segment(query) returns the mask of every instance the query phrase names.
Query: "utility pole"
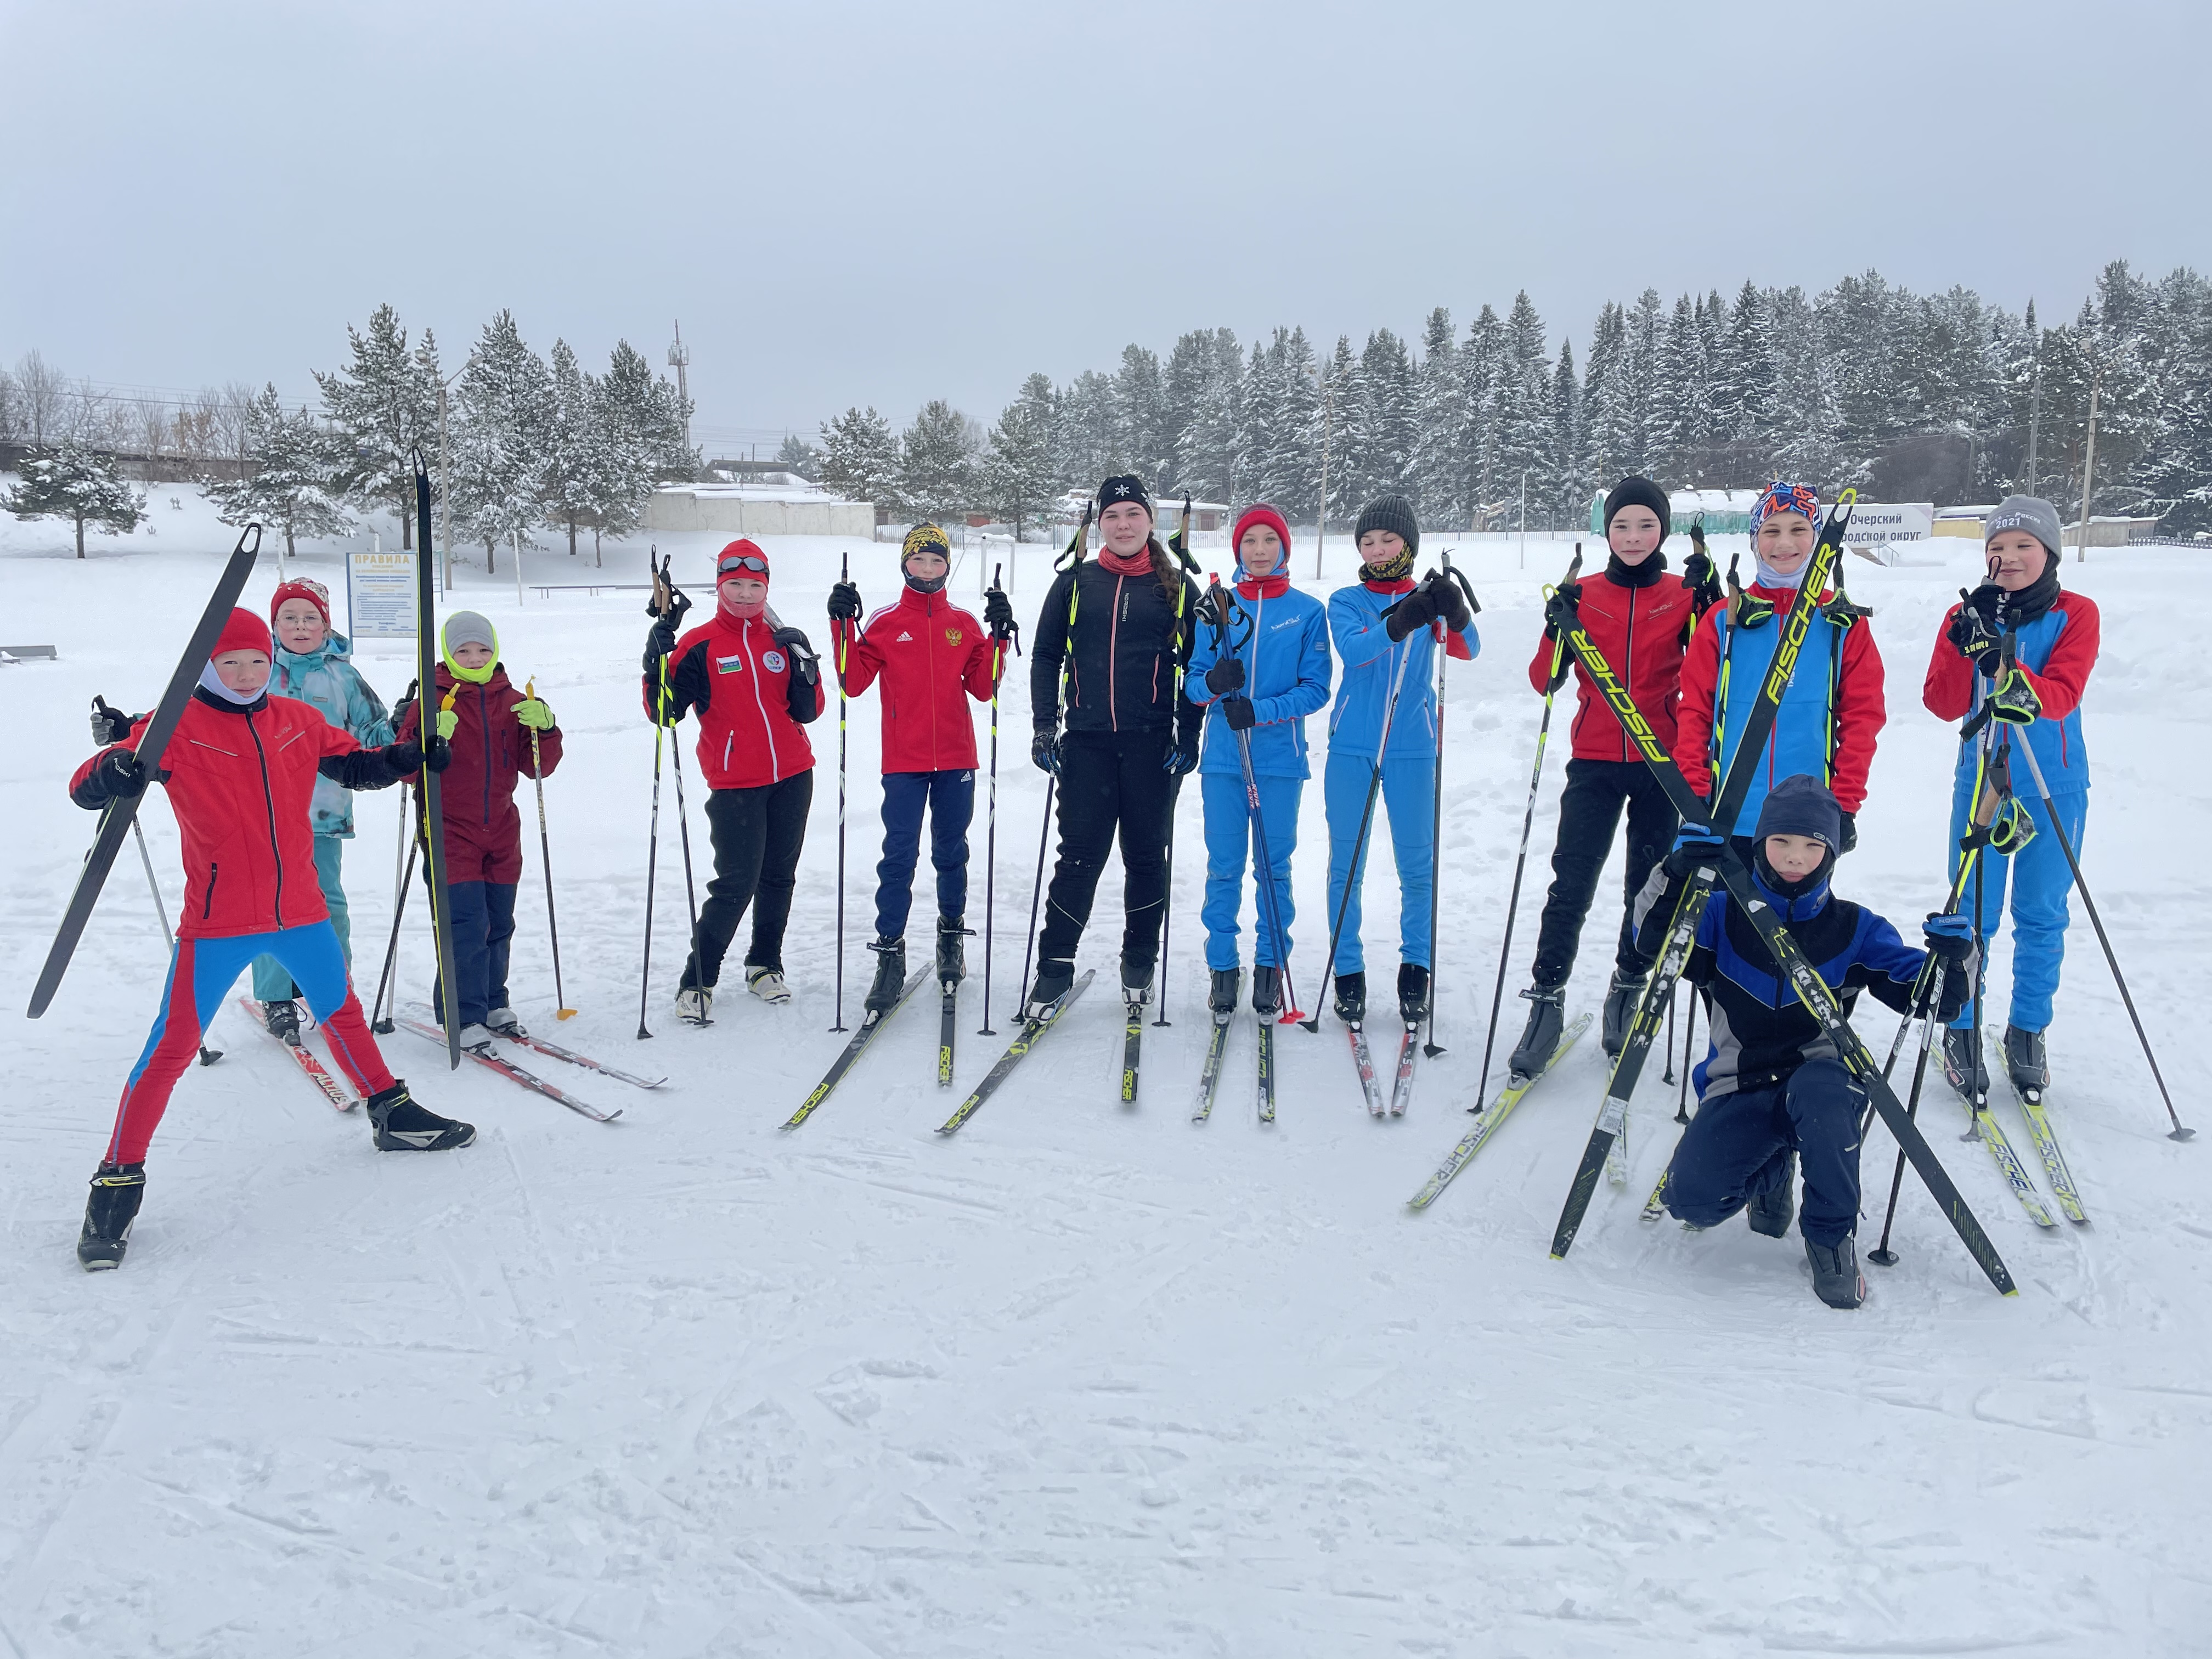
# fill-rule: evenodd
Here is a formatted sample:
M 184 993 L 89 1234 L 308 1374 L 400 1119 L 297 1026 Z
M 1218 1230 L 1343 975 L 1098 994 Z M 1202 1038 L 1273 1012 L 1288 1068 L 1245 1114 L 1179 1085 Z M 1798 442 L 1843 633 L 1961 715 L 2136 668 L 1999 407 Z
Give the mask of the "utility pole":
M 2032 360 L 2031 416 L 2026 470 L 2027 495 L 2035 495 L 2038 464 L 2041 380 L 2040 371 L 2039 332 L 2038 329 L 2031 338 Z M 2029 309 L 2033 314 L 2032 301 Z
M 1525 469 L 1521 475 L 1519 514 L 1519 566 L 1525 571 L 1527 523 L 1527 486 L 1528 474 Z
M 2087 539 L 2091 514 L 2097 417 L 2101 367 L 2094 370 L 2088 416 L 2084 465 L 2084 477 L 2080 522 L 2077 536 L 2077 562 L 2086 562 Z
M 690 360 L 689 349 L 681 340 L 679 319 L 675 323 L 675 338 L 667 352 L 667 363 L 676 369 L 678 384 L 679 400 L 684 410 L 684 436 L 685 447 L 688 452 L 691 446 L 690 433 L 690 404 L 686 372 Z
M 451 378 L 440 383 L 437 397 L 439 451 L 440 533 L 443 551 L 443 592 L 450 593 L 453 586 L 447 432 L 447 388 Z M 422 556 L 428 557 L 428 550 L 422 550 Z

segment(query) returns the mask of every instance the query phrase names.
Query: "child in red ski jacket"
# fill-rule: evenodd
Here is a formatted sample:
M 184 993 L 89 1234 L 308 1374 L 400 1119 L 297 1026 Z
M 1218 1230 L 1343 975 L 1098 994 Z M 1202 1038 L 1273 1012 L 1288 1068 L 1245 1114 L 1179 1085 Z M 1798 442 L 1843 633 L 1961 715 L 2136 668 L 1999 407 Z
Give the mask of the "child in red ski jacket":
M 802 726 L 817 718 L 825 704 L 817 659 L 802 629 L 781 626 L 767 609 L 769 562 L 758 544 L 742 538 L 726 545 L 716 560 L 717 609 L 706 623 L 677 636 L 690 600 L 680 596 L 652 629 L 643 662 L 643 702 L 647 716 L 672 727 L 690 710 L 697 715 L 697 762 L 712 793 L 706 805 L 716 866 L 676 999 L 678 1015 L 696 1024 L 706 1023 L 723 957 L 749 906 L 753 909 L 752 940 L 746 957 L 746 987 L 763 1000 L 781 1005 L 791 998 L 782 974 L 781 950 L 811 799 L 814 757 Z
M 419 770 L 425 757 L 409 740 L 368 750 L 307 703 L 266 695 L 274 648 L 267 623 L 242 608 L 231 613 L 161 759 L 161 770 L 150 775 L 134 751 L 151 716 L 138 717 L 127 740 L 105 748 L 76 770 L 70 785 L 72 799 L 90 811 L 140 794 L 150 781 L 165 784 L 182 835 L 186 899 L 161 1012 L 125 1085 L 106 1152 L 93 1181 L 77 1255 L 88 1271 L 119 1267 L 143 1195 L 145 1153 L 176 1082 L 195 1054 L 207 1022 L 246 965 L 267 953 L 298 983 L 339 1065 L 367 1101 L 379 1150 L 436 1150 L 471 1144 L 473 1127 L 428 1113 L 387 1070 L 358 1004 L 316 875 L 310 808 L 317 777 L 330 777 L 348 789 L 380 789 Z
M 881 678 L 884 839 L 876 902 L 878 970 L 865 1004 L 871 1013 L 886 1013 L 897 1003 L 906 975 L 904 931 L 910 910 L 925 805 L 929 811 L 938 901 L 935 972 L 940 985 L 955 984 L 963 976 L 969 826 L 972 819 L 977 750 L 968 699 L 988 702 L 994 693 L 1014 623 L 1009 601 L 995 588 L 987 599 L 987 613 L 995 613 L 990 629 L 943 593 L 951 569 L 949 541 L 937 525 L 924 523 L 909 531 L 902 546 L 902 594 L 858 627 L 863 602 L 849 581 L 834 586 L 828 606 L 842 683 L 848 696 L 859 696 Z
M 562 756 L 562 736 L 548 704 L 514 688 L 498 659 L 496 629 L 481 613 L 453 612 L 441 629 L 442 662 L 433 676 L 437 732 L 449 745 L 453 762 L 441 778 L 440 792 L 461 1046 L 483 1049 L 501 1031 L 521 1036 L 523 1030 L 509 1002 L 508 972 L 517 892 L 522 872 L 521 823 L 514 792 L 536 763 L 550 776 Z M 420 730 L 420 703 L 404 708 L 396 728 L 404 740 Z M 434 1001 L 443 1018 L 442 985 Z

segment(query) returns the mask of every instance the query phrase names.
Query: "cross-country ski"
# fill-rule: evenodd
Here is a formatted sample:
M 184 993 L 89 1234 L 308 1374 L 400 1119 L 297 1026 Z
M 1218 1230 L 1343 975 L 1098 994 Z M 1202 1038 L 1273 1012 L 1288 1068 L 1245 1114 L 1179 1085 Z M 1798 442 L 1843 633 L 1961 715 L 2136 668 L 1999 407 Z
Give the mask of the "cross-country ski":
M 303 1037 L 288 1041 L 270 1034 L 285 1052 L 305 1077 L 333 1107 L 340 1112 L 350 1111 L 361 1103 L 323 1066 L 319 1057 L 306 1045 Z M 261 1008 L 252 998 L 240 997 L 235 1004 L 247 1021 L 266 1031 Z

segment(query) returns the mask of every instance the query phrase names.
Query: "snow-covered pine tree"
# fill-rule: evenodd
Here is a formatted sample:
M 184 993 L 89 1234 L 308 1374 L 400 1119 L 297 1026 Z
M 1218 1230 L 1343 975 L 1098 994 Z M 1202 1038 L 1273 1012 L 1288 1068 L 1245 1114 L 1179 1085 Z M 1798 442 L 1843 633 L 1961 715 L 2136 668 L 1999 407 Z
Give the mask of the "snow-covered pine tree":
M 1704 444 L 1701 414 L 1704 363 L 1695 305 L 1686 294 L 1679 296 L 1667 321 L 1656 365 L 1650 442 L 1653 459 L 1668 477 L 1685 484 L 1698 483 Z
M 1434 307 L 1425 324 L 1422 356 L 1416 379 L 1416 422 L 1409 480 L 1425 527 L 1454 530 L 1467 525 L 1468 510 L 1462 445 L 1467 415 L 1455 331 L 1448 309 Z
M 1133 343 L 1124 348 L 1119 370 L 1114 379 L 1114 395 L 1119 435 L 1118 447 L 1133 470 L 1157 490 L 1168 488 L 1175 461 L 1174 424 L 1169 410 L 1159 360 L 1156 353 Z
M 1549 527 L 1574 526 L 1587 507 L 1590 492 L 1590 476 L 1587 459 L 1580 396 L 1571 341 L 1564 337 L 1553 375 L 1550 393 L 1551 464 L 1547 475 L 1546 520 Z
M 17 483 L 0 497 L 0 507 L 24 522 L 50 516 L 70 519 L 75 526 L 76 558 L 85 558 L 84 531 L 88 521 L 116 534 L 131 532 L 144 517 L 145 498 L 125 480 L 112 454 L 92 448 L 72 436 L 32 455 L 22 463 Z
M 1072 488 L 1093 490 L 1105 477 L 1132 470 L 1123 443 L 1124 434 L 1114 379 L 1096 371 L 1085 371 L 1062 392 L 1055 428 L 1055 468 Z
M 1315 471 L 1308 492 L 1317 499 L 1322 517 L 1330 521 L 1353 520 L 1367 498 L 1366 480 L 1362 477 L 1364 439 L 1359 429 L 1365 419 L 1365 389 L 1347 336 L 1340 335 L 1334 351 L 1322 371 L 1315 414 L 1317 440 L 1322 434 L 1319 428 L 1325 422 L 1329 463 L 1326 482 L 1326 500 L 1321 500 L 1320 442 L 1313 444 Z
M 603 466 L 589 379 L 581 370 L 572 349 L 557 337 L 550 356 L 550 399 L 544 416 L 546 446 L 543 459 L 542 501 L 544 526 L 566 532 L 570 556 L 575 556 L 578 529 L 591 523 L 602 506 Z
M 796 434 L 787 432 L 775 458 L 779 466 L 798 477 L 813 482 L 817 477 L 822 458 L 819 450 Z
M 1739 292 L 1728 319 L 1713 368 L 1711 398 L 1714 441 L 1727 445 L 1756 444 L 1771 436 L 1778 422 L 1776 373 L 1770 312 L 1766 299 L 1748 279 Z
M 1464 418 L 1459 453 L 1468 508 L 1466 521 L 1477 527 L 1492 528 L 1499 504 L 1497 491 L 1498 375 L 1504 356 L 1504 326 L 1490 305 L 1484 304 L 1459 349 L 1458 362 Z
M 942 525 L 952 523 L 972 505 L 976 487 L 975 469 L 981 440 L 976 423 L 941 398 L 925 403 L 901 441 L 899 494 L 913 513 Z
M 1361 355 L 1359 371 L 1364 418 L 1361 462 L 1367 500 L 1385 493 L 1403 494 L 1419 501 L 1413 468 L 1419 433 L 1419 391 L 1417 372 L 1404 341 L 1387 327 L 1371 333 Z
M 1184 337 L 1197 342 L 1194 362 L 1184 366 L 1197 377 L 1189 412 L 1177 435 L 1177 475 L 1182 487 L 1205 499 L 1232 503 L 1250 482 L 1240 468 L 1243 377 L 1241 349 L 1233 330 L 1224 327 Z M 1171 362 L 1169 380 L 1173 386 L 1176 369 Z M 1178 343 L 1177 357 L 1183 356 L 1183 344 Z
M 2136 475 L 2151 509 L 2162 513 L 2161 533 L 2173 537 L 2191 537 L 2212 526 L 2212 283 L 2191 270 L 2182 267 L 2155 284 L 2156 313 L 2151 371 L 2158 388 L 2157 417 Z
M 1810 483 L 1825 490 L 1841 487 L 1846 470 L 1834 363 L 1826 349 L 1824 322 L 1801 288 L 1795 286 L 1770 294 L 1781 412 L 1771 461 L 1776 475 Z
M 1018 543 L 1028 525 L 1049 523 L 1051 503 L 1060 489 L 1053 459 L 1054 389 L 1048 376 L 1033 373 L 1024 383 L 1020 394 L 1002 413 L 991 429 L 978 472 L 978 501 L 996 520 L 1013 525 Z
M 415 513 L 412 453 L 419 446 L 426 456 L 434 453 L 437 433 L 437 391 L 441 379 L 433 334 L 427 328 L 418 346 L 410 351 L 406 331 L 388 302 L 373 312 L 365 334 L 348 325 L 350 361 L 333 373 L 314 372 L 328 420 L 346 438 L 348 461 L 340 483 L 344 499 L 364 509 L 383 508 L 398 518 L 403 548 L 411 548 Z
M 219 522 L 238 527 L 255 521 L 283 536 L 288 557 L 296 556 L 296 539 L 337 536 L 351 531 L 354 521 L 343 507 L 337 484 L 345 460 L 334 437 L 304 409 L 288 415 L 272 383 L 266 385 L 252 405 L 246 441 L 251 470 L 244 478 L 204 478 L 207 498 L 216 506 Z
M 1542 500 L 1551 467 L 1550 368 L 1543 323 L 1524 289 L 1519 293 L 1504 324 L 1501 356 L 1496 377 L 1497 487 L 1501 499 L 1510 499 L 1512 526 L 1522 525 L 1522 481 L 1525 475 L 1528 512 L 1533 519 Z
M 872 503 L 879 509 L 896 513 L 902 506 L 898 493 L 899 443 L 887 420 L 872 406 L 864 410 L 854 405 L 821 428 L 823 458 L 820 482 L 847 500 Z
M 453 507 L 458 529 L 486 547 L 488 571 L 496 571 L 496 548 L 503 542 L 534 546 L 528 532 L 540 521 L 550 449 L 553 391 L 548 366 L 524 343 L 510 311 L 502 308 L 485 326 L 458 380 L 452 439 Z

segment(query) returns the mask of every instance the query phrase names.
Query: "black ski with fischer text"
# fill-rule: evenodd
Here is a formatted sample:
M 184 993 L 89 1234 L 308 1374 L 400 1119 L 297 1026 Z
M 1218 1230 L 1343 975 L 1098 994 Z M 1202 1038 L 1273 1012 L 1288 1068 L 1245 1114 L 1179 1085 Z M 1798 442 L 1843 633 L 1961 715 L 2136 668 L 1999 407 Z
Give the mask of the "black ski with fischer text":
M 984 1079 L 937 1132 L 943 1136 L 956 1133 L 1004 1083 L 1020 1062 L 1053 1027 L 1092 981 L 1096 970 L 1087 970 L 1077 979 L 1066 994 L 1041 1015 L 1025 1018 L 1020 1032 Z
M 878 1013 L 872 1011 L 865 1014 L 860 1024 L 819 1082 L 781 1127 L 788 1131 L 805 1122 L 836 1088 L 889 1019 L 921 988 L 934 970 L 927 966 L 914 972 L 902 985 L 897 1002 L 890 1010 Z

